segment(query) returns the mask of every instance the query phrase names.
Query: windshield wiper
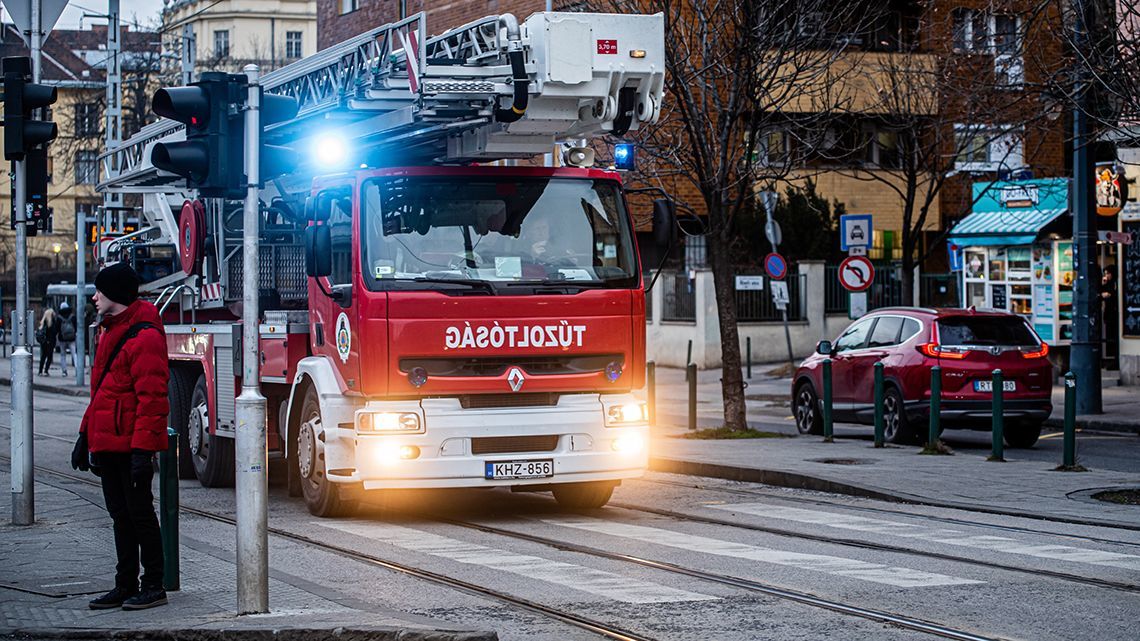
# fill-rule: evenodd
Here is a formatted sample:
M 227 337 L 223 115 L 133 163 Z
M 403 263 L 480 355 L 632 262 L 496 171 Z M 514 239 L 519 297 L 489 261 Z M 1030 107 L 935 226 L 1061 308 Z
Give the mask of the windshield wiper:
M 496 291 L 494 285 L 490 282 L 485 280 L 467 279 L 453 279 L 426 277 L 417 277 L 410 279 L 400 279 L 406 282 L 430 283 L 460 285 L 469 287 L 473 289 L 481 289 L 491 295 L 495 295 Z

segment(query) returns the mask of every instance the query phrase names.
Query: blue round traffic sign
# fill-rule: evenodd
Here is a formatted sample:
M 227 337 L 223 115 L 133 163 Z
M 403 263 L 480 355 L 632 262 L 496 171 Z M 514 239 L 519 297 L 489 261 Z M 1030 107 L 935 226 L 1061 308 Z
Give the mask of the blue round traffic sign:
M 776 280 L 783 280 L 787 274 L 787 262 L 784 257 L 777 253 L 773 252 L 767 255 L 764 260 L 764 264 L 765 270 L 769 278 Z

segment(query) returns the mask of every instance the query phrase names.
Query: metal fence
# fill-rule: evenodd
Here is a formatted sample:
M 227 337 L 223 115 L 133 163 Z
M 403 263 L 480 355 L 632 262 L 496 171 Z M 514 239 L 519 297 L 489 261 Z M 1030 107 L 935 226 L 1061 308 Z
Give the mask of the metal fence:
M 657 287 L 662 287 L 663 306 L 661 320 L 666 321 L 674 321 L 695 322 L 696 318 L 695 301 L 695 282 L 689 279 L 687 273 L 667 273 L 660 276 Z
M 774 305 L 769 287 L 769 280 L 765 277 L 764 282 L 765 286 L 764 290 L 735 290 L 735 302 L 738 322 L 757 322 L 778 321 L 782 320 L 781 311 Z M 789 292 L 789 302 L 787 306 L 787 315 L 789 320 L 806 320 L 806 297 L 807 293 L 806 274 L 790 274 L 786 279 Z
M 868 292 L 868 310 L 884 307 L 901 305 L 903 300 L 902 291 L 901 268 L 889 265 L 876 265 L 874 282 Z M 849 308 L 848 293 L 841 285 L 838 278 L 838 265 L 827 265 L 825 272 L 825 313 L 835 314 L 848 312 Z

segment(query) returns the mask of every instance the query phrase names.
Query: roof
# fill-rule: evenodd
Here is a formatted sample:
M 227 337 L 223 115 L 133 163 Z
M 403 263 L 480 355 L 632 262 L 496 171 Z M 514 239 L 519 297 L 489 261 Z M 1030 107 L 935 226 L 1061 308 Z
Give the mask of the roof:
M 105 70 L 107 29 L 106 25 L 97 25 L 88 30 L 57 29 L 50 32 L 44 41 L 42 49 L 41 79 L 45 84 L 89 88 L 97 88 L 105 85 Z M 158 54 L 160 47 L 160 36 L 157 32 L 131 31 L 124 27 L 121 31 L 121 42 L 124 53 L 141 52 Z M 14 25 L 4 24 L 0 36 L 0 57 L 31 55 L 29 49 L 24 43 Z
M 958 245 L 981 246 L 1006 246 L 1031 244 L 1045 227 L 1067 212 L 1063 207 L 1052 209 L 1030 209 L 974 212 L 959 221 L 949 233 L 949 238 Z

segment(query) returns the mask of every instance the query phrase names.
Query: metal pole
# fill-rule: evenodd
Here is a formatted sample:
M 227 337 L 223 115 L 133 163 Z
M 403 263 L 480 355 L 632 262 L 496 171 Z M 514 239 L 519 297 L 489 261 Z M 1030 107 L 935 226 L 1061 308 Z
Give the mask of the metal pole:
M 656 425 L 656 390 L 655 361 L 647 361 L 647 400 L 648 420 L 650 425 Z
M 941 374 L 941 370 L 940 366 L 932 366 L 931 371 L 929 421 L 928 441 L 926 446 L 928 451 L 936 451 L 938 442 L 940 430 Z
M 86 257 L 87 250 L 86 243 L 86 230 L 87 212 L 77 207 L 76 221 L 76 296 L 74 313 L 76 326 L 75 353 L 76 385 L 81 386 L 85 385 L 87 337 L 86 332 Z
M 244 211 L 243 264 L 243 318 L 242 391 L 236 401 L 236 475 L 235 492 L 237 499 L 237 614 L 268 613 L 267 468 L 266 434 L 267 404 L 259 388 L 258 346 L 259 336 L 258 282 L 259 272 L 259 203 L 258 194 L 260 121 L 259 116 L 259 66 L 250 64 L 242 68 L 248 79 L 248 102 L 245 114 L 245 150 L 247 185 Z
M 1076 418 L 1076 378 L 1073 372 L 1069 372 L 1064 376 L 1065 394 L 1063 445 L 1063 468 L 1073 468 L 1076 464 L 1075 422 Z
M 747 378 L 750 379 L 752 378 L 752 359 L 751 336 L 746 337 L 746 352 L 747 374 Z
M 168 448 L 159 454 L 160 470 L 160 529 L 162 537 L 164 563 L 163 584 L 164 590 L 175 591 L 180 589 L 179 537 L 178 526 L 179 499 L 178 492 L 178 433 L 174 428 L 168 427 Z
M 194 66 L 196 62 L 196 39 L 192 24 L 183 25 L 182 36 L 181 69 L 182 85 L 188 85 L 194 81 Z
M 697 369 L 695 364 L 690 363 L 687 367 L 688 393 L 688 428 L 691 430 L 697 430 Z
M 874 381 L 873 385 L 874 401 L 874 447 L 879 448 L 884 447 L 884 423 L 883 408 L 884 386 L 884 366 L 882 362 L 876 362 L 874 365 Z M 904 408 L 899 408 L 900 412 Z
M 832 389 L 832 360 L 828 357 L 823 359 L 822 368 L 822 373 L 823 379 L 822 383 L 823 389 L 823 433 L 825 442 L 833 442 Z
M 1073 267 L 1076 273 L 1073 285 L 1073 313 L 1071 353 L 1071 369 L 1081 387 L 1077 396 L 1078 414 L 1102 413 L 1102 397 L 1100 367 L 1100 343 L 1099 300 L 1097 294 L 1095 243 L 1097 231 L 1097 223 L 1093 200 L 1093 161 L 1090 148 L 1094 141 L 1087 111 L 1089 104 L 1085 68 L 1079 61 L 1075 73 L 1075 93 L 1077 103 L 1074 112 L 1074 165 L 1072 202 L 1073 224 Z M 1074 45 L 1077 51 L 1087 50 L 1089 24 L 1091 15 L 1089 0 L 1074 0 Z
M 13 161 L 14 175 L 14 194 L 16 226 L 16 299 L 14 348 L 11 359 L 11 489 L 12 495 L 11 516 L 13 525 L 32 525 L 35 519 L 34 500 L 34 423 L 32 389 L 31 325 L 28 321 L 29 309 L 27 246 L 26 161 Z M 38 1 L 33 9 L 38 12 Z M 33 25 L 39 25 L 34 18 Z
M 120 4 L 119 0 L 108 0 L 107 51 L 107 79 L 105 102 L 105 148 L 109 150 L 118 148 L 121 137 L 121 75 Z M 106 231 L 111 229 L 111 212 L 119 212 L 119 230 L 122 231 L 122 199 L 120 194 L 108 191 L 103 194 L 103 226 Z M 108 178 L 117 175 L 119 168 L 113 155 L 105 161 L 104 170 Z
M 1003 412 L 1003 375 L 1001 369 L 994 369 L 992 374 L 992 452 L 988 460 L 995 461 L 1004 461 L 1003 450 L 1004 421 Z

